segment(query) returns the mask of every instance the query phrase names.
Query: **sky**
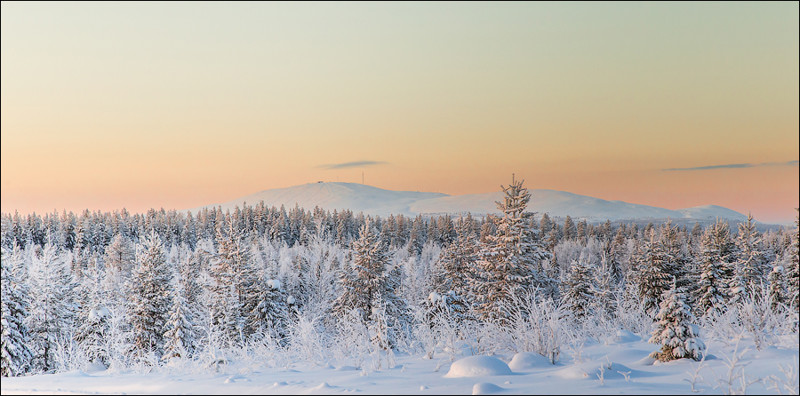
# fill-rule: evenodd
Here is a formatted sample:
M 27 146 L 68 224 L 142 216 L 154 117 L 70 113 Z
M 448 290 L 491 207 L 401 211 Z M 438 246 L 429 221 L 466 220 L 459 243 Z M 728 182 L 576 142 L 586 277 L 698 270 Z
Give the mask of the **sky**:
M 528 2 L 359 3 L 170 2 L 71 3 L 3 2 L 1 17 L 1 200 L 3 213 L 128 209 L 140 213 L 152 207 L 179 210 L 228 201 L 254 192 L 318 181 L 362 182 L 386 189 L 464 194 L 497 191 L 515 175 L 529 188 L 545 188 L 672 209 L 713 204 L 752 214 L 759 222 L 792 222 L 799 204 L 799 28 L 797 2 L 552 3 Z

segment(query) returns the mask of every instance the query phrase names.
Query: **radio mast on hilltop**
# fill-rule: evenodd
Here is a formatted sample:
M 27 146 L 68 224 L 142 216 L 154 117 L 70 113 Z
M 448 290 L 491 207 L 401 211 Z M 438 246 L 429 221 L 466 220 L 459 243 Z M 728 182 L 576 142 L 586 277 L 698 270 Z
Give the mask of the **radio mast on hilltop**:
M 362 184 L 365 184 L 364 170 L 363 172 L 362 170 Z

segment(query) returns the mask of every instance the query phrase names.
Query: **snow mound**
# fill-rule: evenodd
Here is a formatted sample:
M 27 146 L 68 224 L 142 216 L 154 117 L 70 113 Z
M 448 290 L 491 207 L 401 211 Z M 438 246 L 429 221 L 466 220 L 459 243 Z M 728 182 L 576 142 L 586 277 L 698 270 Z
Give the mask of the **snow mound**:
M 555 372 L 556 376 L 563 379 L 568 379 L 572 380 L 577 379 L 585 379 L 590 377 L 587 367 L 583 367 L 586 365 L 581 364 L 579 365 L 575 365 L 569 366 Z
M 557 371 L 555 375 L 563 379 L 583 379 L 598 380 L 601 376 L 606 380 L 628 380 L 632 378 L 647 376 L 647 373 L 632 369 L 625 365 L 615 362 L 606 361 L 593 361 L 576 364 Z
M 240 381 L 250 382 L 251 381 L 248 377 L 240 375 L 232 375 L 228 377 L 227 377 L 224 383 L 228 384 L 229 383 L 234 383 Z
M 616 362 L 609 363 L 608 362 L 601 364 L 595 364 L 595 369 L 590 374 L 596 379 L 600 378 L 597 376 L 602 375 L 605 380 L 618 380 L 628 379 L 632 377 L 641 377 L 642 371 L 634 370 L 627 366 Z
M 487 394 L 494 393 L 505 390 L 505 389 L 497 385 L 490 383 L 483 382 L 481 383 L 476 383 L 473 387 L 472 395 L 482 395 Z
M 331 389 L 337 388 L 330 385 L 326 382 L 322 382 L 322 383 L 303 392 L 303 394 L 325 394 L 330 393 Z
M 649 355 L 637 361 L 638 364 L 643 365 L 649 366 L 654 364 L 657 360 Z
M 84 370 L 88 373 L 92 373 L 101 372 L 107 370 L 107 368 L 102 362 L 97 361 L 90 363 Z
M 615 338 L 615 342 L 620 343 L 628 343 L 641 341 L 641 337 L 627 330 L 617 330 Z
M 513 374 L 507 364 L 496 358 L 488 356 L 470 356 L 456 361 L 452 364 L 449 371 L 445 376 L 447 378 L 470 377 L 501 375 L 509 375 Z
M 522 352 L 514 355 L 511 361 L 508 365 L 511 370 L 516 371 L 523 371 L 543 367 L 550 367 L 554 366 L 550 363 L 549 359 L 537 353 L 526 352 Z

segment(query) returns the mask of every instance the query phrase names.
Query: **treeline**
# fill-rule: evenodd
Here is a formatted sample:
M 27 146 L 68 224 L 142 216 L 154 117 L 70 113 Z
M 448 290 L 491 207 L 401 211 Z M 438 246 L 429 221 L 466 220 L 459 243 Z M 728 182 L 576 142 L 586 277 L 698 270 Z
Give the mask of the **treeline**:
M 725 221 L 689 229 L 668 223 L 648 226 L 576 223 L 568 216 L 563 223 L 525 211 L 531 197 L 520 181 L 512 181 L 498 206 L 503 214 L 484 218 L 440 216 L 435 218 L 394 216 L 383 218 L 336 211 L 276 208 L 258 204 L 223 213 L 219 208 L 192 213 L 161 210 L 132 215 L 125 211 L 2 216 L 2 376 L 55 372 L 83 362 L 119 368 L 136 363 L 156 366 L 182 359 L 210 359 L 218 365 L 222 350 L 262 347 L 336 351 L 349 356 L 366 356 L 377 351 L 385 355 L 422 345 L 430 357 L 447 329 L 462 340 L 470 336 L 467 329 L 490 325 L 502 330 L 541 325 L 547 315 L 573 327 L 594 323 L 626 323 L 625 311 L 639 310 L 648 326 L 656 320 L 661 330 L 676 319 L 664 313 L 666 305 L 685 307 L 681 327 L 695 320 L 715 320 L 746 304 L 759 304 L 775 314 L 798 317 L 798 228 L 758 232 L 752 217 L 732 231 Z M 557 360 L 559 346 L 551 327 L 550 335 L 525 346 Z M 664 346 L 660 356 L 698 358 L 699 346 L 688 353 L 683 346 Z M 695 343 L 696 331 L 687 331 L 687 343 Z

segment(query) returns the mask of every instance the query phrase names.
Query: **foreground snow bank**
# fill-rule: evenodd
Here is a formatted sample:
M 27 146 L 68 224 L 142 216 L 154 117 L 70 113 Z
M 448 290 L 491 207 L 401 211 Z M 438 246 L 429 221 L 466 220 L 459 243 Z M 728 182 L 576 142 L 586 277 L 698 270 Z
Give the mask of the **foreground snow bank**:
M 471 368 L 497 367 L 505 375 L 491 374 L 481 377 L 446 377 L 442 370 L 447 370 L 446 357 L 427 359 L 420 355 L 397 353 L 395 364 L 378 369 L 363 364 L 356 368 L 351 359 L 307 362 L 300 359 L 272 361 L 265 356 L 231 356 L 227 363 L 214 369 L 192 364 L 156 367 L 151 370 L 77 370 L 55 374 L 2 378 L 0 394 L 321 394 L 591 394 L 798 394 L 798 335 L 788 335 L 778 345 L 756 348 L 752 338 L 746 337 L 739 342 L 712 340 L 707 342 L 709 353 L 703 363 L 685 359 L 664 363 L 651 361 L 647 356 L 659 347 L 636 336 L 634 341 L 612 344 L 586 342 L 580 350 L 566 349 L 555 366 L 535 355 L 502 350 L 496 356 L 505 361 L 510 360 L 515 372 L 495 358 L 484 356 L 467 357 L 453 363 L 450 368 L 454 372 Z M 470 354 L 468 348 L 460 357 Z
M 509 375 L 513 374 L 507 364 L 496 358 L 488 356 L 471 356 L 455 361 L 451 366 L 449 372 L 444 376 L 447 378 L 472 377 L 502 375 Z
M 494 393 L 504 391 L 505 389 L 494 384 L 490 383 L 482 382 L 483 383 L 478 383 L 473 386 L 473 390 L 472 395 L 481 395 Z
M 526 352 L 522 352 L 514 355 L 511 361 L 507 366 L 514 371 L 526 371 L 541 368 L 551 367 L 554 366 L 550 363 L 549 359 L 537 353 Z

